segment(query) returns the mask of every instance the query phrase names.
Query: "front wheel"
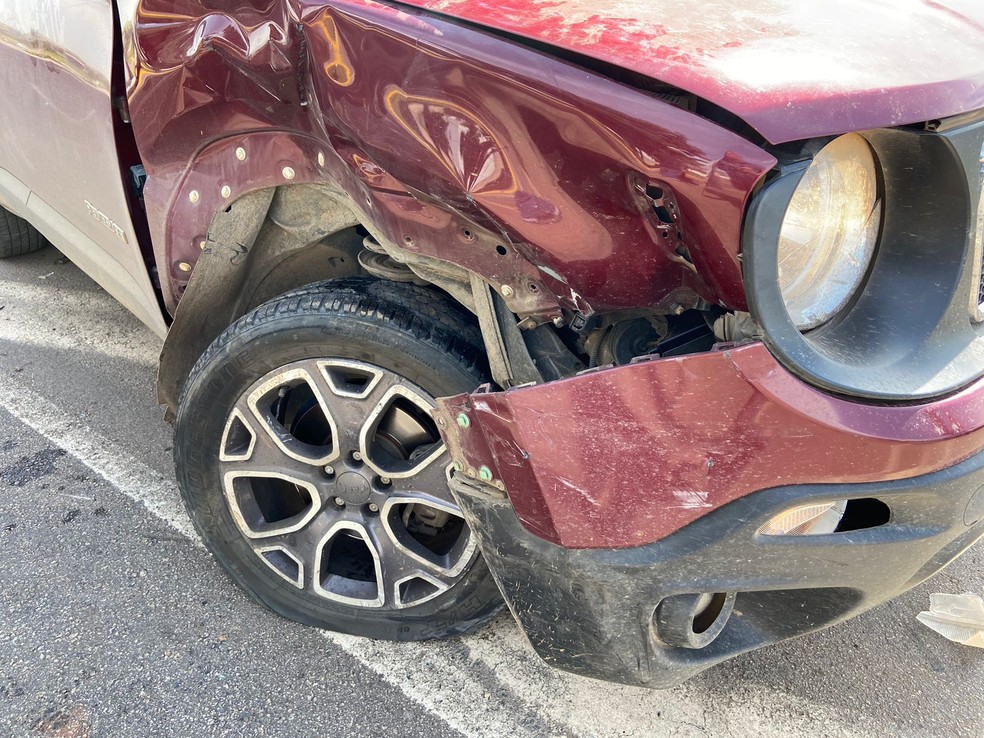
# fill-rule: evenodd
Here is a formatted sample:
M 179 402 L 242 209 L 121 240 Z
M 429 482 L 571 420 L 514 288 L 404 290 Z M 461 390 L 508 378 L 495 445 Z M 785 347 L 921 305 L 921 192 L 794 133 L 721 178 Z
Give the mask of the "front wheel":
M 480 335 L 465 311 L 436 292 L 416 286 L 351 277 L 305 288 L 273 300 L 240 319 L 217 339 L 193 369 L 176 414 L 174 453 L 178 478 L 188 511 L 209 549 L 240 586 L 277 613 L 297 621 L 348 633 L 392 640 L 413 640 L 468 632 L 487 620 L 500 608 L 501 598 L 448 486 L 449 457 L 431 416 L 435 397 L 470 390 L 486 380 Z

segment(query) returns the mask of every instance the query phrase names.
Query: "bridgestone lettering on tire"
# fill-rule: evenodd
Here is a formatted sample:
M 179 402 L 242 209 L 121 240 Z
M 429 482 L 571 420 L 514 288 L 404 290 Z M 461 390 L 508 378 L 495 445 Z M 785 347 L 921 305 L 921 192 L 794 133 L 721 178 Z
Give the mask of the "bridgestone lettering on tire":
M 394 640 L 414 640 L 468 632 L 488 620 L 500 607 L 500 596 L 446 482 L 450 460 L 429 412 L 437 396 L 471 390 L 487 379 L 480 335 L 468 312 L 436 292 L 419 286 L 350 277 L 307 287 L 264 304 L 232 325 L 210 347 L 191 372 L 177 412 L 174 452 L 178 478 L 189 514 L 210 550 L 240 586 L 274 611 L 293 620 L 347 633 Z

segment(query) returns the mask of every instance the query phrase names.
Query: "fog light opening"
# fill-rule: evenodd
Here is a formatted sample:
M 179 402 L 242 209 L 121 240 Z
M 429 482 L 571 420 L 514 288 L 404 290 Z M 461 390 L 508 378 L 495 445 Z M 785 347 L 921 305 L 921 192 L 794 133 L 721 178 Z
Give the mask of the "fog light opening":
M 887 504 L 877 498 L 858 498 L 860 499 L 839 500 L 801 505 L 790 508 L 774 516 L 758 529 L 758 535 L 781 536 L 821 535 L 868 529 L 887 524 L 891 518 L 891 510 Z
M 656 638 L 662 643 L 669 646 L 691 649 L 700 649 L 706 647 L 716 639 L 724 629 L 732 614 L 735 600 L 735 593 L 692 593 L 669 596 L 660 601 L 653 612 L 653 624 Z
M 704 608 L 696 613 L 693 620 L 692 629 L 695 634 L 702 634 L 709 630 L 724 610 L 727 600 L 727 594 L 723 593 L 715 593 L 711 595 L 709 600 Z

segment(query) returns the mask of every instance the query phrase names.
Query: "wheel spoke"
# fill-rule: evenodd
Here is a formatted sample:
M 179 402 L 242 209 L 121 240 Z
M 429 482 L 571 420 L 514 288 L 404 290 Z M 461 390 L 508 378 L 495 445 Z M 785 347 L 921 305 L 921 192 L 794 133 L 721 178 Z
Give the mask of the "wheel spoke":
M 391 480 L 391 495 L 408 497 L 421 496 L 425 498 L 435 498 L 440 501 L 456 507 L 456 503 L 449 488 L 449 458 L 446 451 L 433 462 L 426 465 L 411 476 Z
M 336 423 L 331 412 L 316 373 L 303 364 L 284 371 L 259 385 L 237 403 L 235 409 L 241 417 L 249 420 L 260 435 L 266 435 L 286 457 L 315 466 L 324 466 L 339 457 Z M 297 415 L 286 427 L 284 421 L 295 392 L 302 401 L 307 396 L 306 410 L 321 419 L 324 428 L 319 433 L 307 431 L 299 437 L 298 419 L 306 419 L 299 412 L 300 408 L 292 408 Z
M 386 593 L 387 603 L 398 608 L 414 605 L 438 595 L 453 586 L 459 576 L 431 562 L 427 562 L 411 554 L 407 549 L 396 542 L 389 529 L 380 521 L 376 521 L 366 527 L 375 549 L 380 563 L 381 581 Z
M 287 475 L 314 484 L 319 483 L 323 476 L 322 466 L 313 464 L 309 461 L 299 459 L 284 452 L 282 446 L 292 444 L 292 438 L 285 431 L 255 421 L 243 423 L 253 431 L 253 437 L 246 450 L 237 454 L 227 454 L 221 461 L 222 471 L 231 471 L 256 476 Z
M 400 384 L 392 384 L 365 419 L 360 428 L 359 449 L 366 463 L 377 475 L 391 479 L 407 479 L 417 475 L 436 462 L 446 451 L 431 414 L 435 403 L 410 387 Z
M 399 377 L 362 362 L 338 359 L 307 360 L 303 365 L 313 379 L 320 394 L 327 399 L 334 422 L 336 443 L 339 455 L 345 455 L 359 450 L 359 440 L 361 431 L 373 409 L 395 383 L 399 382 Z

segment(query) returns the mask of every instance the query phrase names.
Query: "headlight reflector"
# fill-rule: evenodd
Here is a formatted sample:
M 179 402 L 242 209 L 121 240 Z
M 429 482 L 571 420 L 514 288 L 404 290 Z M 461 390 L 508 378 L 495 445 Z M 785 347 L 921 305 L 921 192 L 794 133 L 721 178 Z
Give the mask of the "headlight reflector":
M 874 155 L 867 141 L 859 134 L 847 134 L 832 141 L 819 152 L 804 174 L 791 199 L 781 228 L 777 255 L 779 285 L 790 318 L 800 330 L 805 331 L 825 323 L 845 307 L 860 286 L 873 257 L 880 226 L 882 208 Z

